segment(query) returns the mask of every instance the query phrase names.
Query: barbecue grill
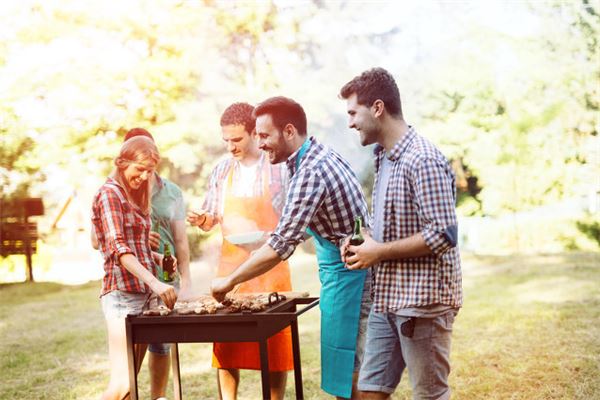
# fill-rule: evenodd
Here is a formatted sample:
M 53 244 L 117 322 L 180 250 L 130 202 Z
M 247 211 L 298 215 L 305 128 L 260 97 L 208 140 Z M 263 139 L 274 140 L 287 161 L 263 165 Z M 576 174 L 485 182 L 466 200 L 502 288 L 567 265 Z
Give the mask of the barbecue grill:
M 171 351 L 175 400 L 180 400 L 182 396 L 179 367 L 178 343 L 215 342 L 258 342 L 260 351 L 262 392 L 264 399 L 270 399 L 270 387 L 267 348 L 267 339 L 288 326 L 291 327 L 296 399 L 303 399 L 303 392 L 297 317 L 319 304 L 319 297 L 304 297 L 302 298 L 290 298 L 269 306 L 265 311 L 252 313 L 247 311 L 232 313 L 221 310 L 215 314 L 197 315 L 193 314 L 183 315 L 172 314 L 164 316 L 129 315 L 126 319 L 126 330 L 130 386 L 130 395 L 132 400 L 138 400 L 137 375 L 135 371 L 136 360 L 133 348 L 134 343 L 173 343 Z

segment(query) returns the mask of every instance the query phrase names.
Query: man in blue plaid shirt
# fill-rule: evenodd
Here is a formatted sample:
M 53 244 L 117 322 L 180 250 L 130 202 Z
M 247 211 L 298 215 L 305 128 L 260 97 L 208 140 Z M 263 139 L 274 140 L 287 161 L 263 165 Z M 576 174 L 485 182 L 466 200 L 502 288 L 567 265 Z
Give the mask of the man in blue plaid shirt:
M 266 272 L 279 262 L 288 258 L 308 234 L 314 237 L 319 269 L 319 276 L 321 283 L 320 303 L 321 315 L 321 386 L 327 393 L 342 398 L 350 398 L 362 359 L 366 322 L 370 308 L 370 288 L 367 270 L 347 270 L 341 258 L 340 247 L 344 239 L 352 234 L 354 218 L 360 217 L 368 221 L 368 208 L 359 182 L 347 161 L 334 151 L 307 134 L 307 121 L 303 108 L 294 100 L 283 97 L 273 97 L 262 102 L 255 108 L 256 126 L 260 149 L 266 152 L 272 164 L 285 162 L 289 172 L 290 180 L 287 198 L 279 223 L 267 242 L 233 272 L 229 276 L 213 280 L 211 287 L 213 296 L 220 301 L 238 284 Z
M 451 334 L 454 318 L 462 304 L 462 291 L 460 258 L 457 246 L 457 223 L 455 211 L 456 194 L 454 174 L 447 160 L 439 150 L 404 121 L 398 88 L 392 76 L 383 68 L 375 68 L 364 72 L 347 83 L 340 91 L 340 97 L 346 99 L 349 127 L 358 130 L 362 146 L 375 144 L 375 178 L 372 206 L 372 234 L 364 233 L 365 241 L 359 246 L 343 245 L 342 254 L 355 253 L 343 259 L 351 270 L 372 269 L 374 299 L 367 326 L 367 340 L 364 358 L 360 371 L 358 385 L 363 399 L 388 399 L 398 385 L 404 369 L 408 367 L 414 399 L 447 399 L 451 396 L 448 383 Z

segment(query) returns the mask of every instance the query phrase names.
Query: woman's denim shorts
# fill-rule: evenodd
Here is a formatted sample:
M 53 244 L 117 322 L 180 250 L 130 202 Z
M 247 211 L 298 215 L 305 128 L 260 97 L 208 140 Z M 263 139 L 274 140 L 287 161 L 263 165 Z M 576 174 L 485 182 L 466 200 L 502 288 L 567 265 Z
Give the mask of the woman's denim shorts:
M 144 305 L 150 294 L 151 293 L 133 293 L 116 290 L 105 294 L 101 298 L 102 309 L 106 319 L 124 319 L 129 314 L 140 314 Z
M 101 297 L 101 303 L 105 319 L 124 319 L 129 314 L 137 314 L 141 313 L 150 293 L 132 293 L 117 290 L 109 292 Z M 164 343 L 151 343 L 148 348 L 149 352 L 165 355 L 169 354 L 170 344 Z

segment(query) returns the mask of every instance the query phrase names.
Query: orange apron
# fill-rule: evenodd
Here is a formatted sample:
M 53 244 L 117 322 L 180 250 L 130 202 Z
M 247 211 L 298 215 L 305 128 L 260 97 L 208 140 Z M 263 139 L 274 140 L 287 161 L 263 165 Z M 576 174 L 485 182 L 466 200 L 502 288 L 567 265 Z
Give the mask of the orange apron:
M 261 173 L 263 178 L 263 185 L 262 196 L 244 197 L 236 197 L 231 191 L 233 173 L 234 167 L 230 170 L 224 192 L 224 208 L 221 226 L 223 237 L 221 259 L 217 274 L 219 276 L 226 276 L 236 269 L 249 258 L 250 252 L 227 241 L 224 237 L 231 234 L 236 234 L 258 230 L 263 231 L 273 231 L 278 224 L 278 217 L 273 208 L 271 200 L 269 185 L 270 164 L 264 161 Z M 212 366 L 218 368 L 252 369 L 260 370 L 260 358 L 258 342 L 229 342 L 227 343 L 213 343 L 213 359 Z M 289 268 L 287 261 L 283 261 L 266 273 L 241 284 L 238 293 L 285 291 L 291 290 L 291 280 Z M 288 327 L 267 340 L 269 371 L 285 371 L 293 369 L 293 360 L 290 328 Z

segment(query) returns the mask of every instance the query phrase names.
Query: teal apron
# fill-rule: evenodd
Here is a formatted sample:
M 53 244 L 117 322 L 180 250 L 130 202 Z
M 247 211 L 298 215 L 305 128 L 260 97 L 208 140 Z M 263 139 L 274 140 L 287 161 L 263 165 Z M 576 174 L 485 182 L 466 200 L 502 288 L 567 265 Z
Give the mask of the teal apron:
M 347 398 L 351 398 L 352 382 L 362 296 L 367 270 L 348 270 L 342 261 L 339 248 L 307 227 L 307 233 L 314 237 L 319 268 L 319 276 L 321 284 L 320 300 L 321 320 L 321 388 L 326 392 L 332 395 Z M 298 169 L 300 161 L 311 143 L 307 140 L 301 148 L 296 161 L 296 169 Z

